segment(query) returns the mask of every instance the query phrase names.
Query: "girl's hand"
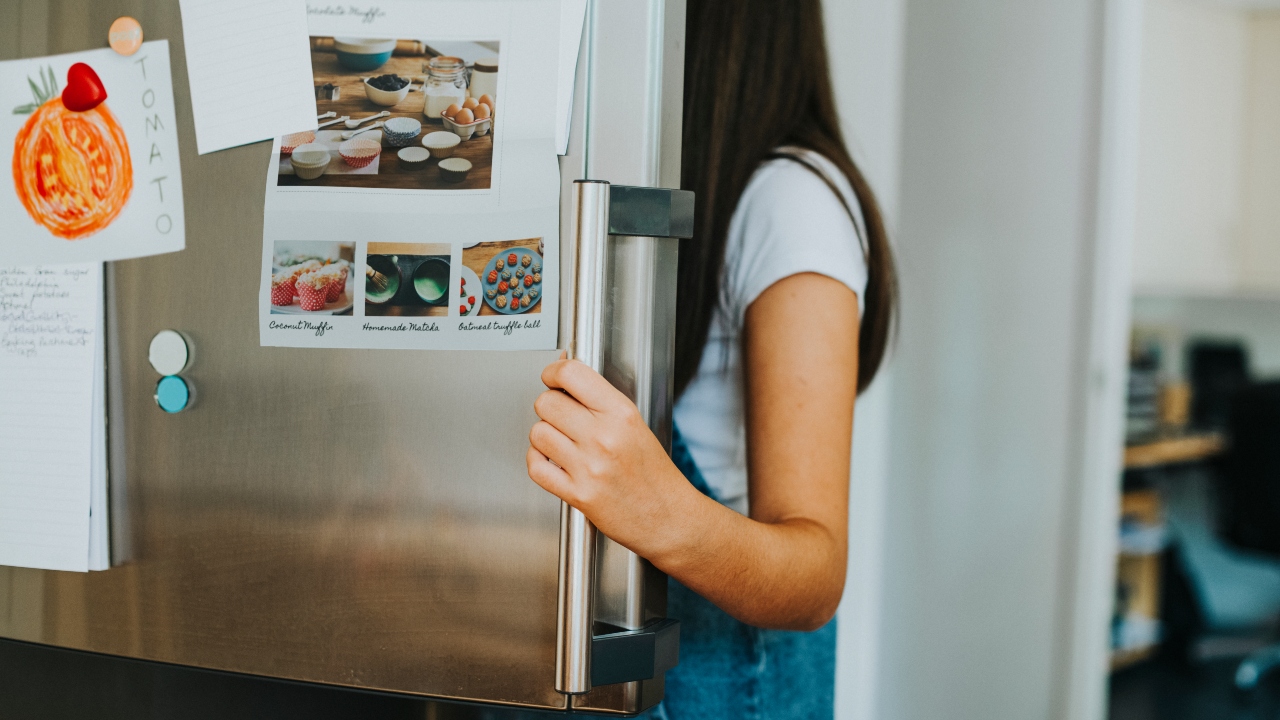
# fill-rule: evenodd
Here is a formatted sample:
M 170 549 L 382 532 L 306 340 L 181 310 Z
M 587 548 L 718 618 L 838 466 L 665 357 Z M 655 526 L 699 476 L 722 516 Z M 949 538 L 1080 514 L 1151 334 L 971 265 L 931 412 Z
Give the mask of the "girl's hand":
M 745 397 L 750 518 L 742 515 L 697 491 L 676 468 L 631 401 L 583 363 L 563 359 L 548 366 L 541 377 L 549 389 L 534 404 L 541 421 L 531 430 L 527 463 L 532 480 L 585 513 L 601 531 L 742 622 L 761 627 L 800 630 L 816 630 L 831 619 L 840 601 L 846 567 L 850 445 L 857 381 L 858 297 L 841 282 L 821 275 L 804 273 L 783 279 L 764 291 L 747 310 L 744 337 L 744 370 L 750 392 Z
M 530 477 L 542 487 L 581 511 L 608 537 L 654 562 L 677 540 L 668 533 L 654 532 L 668 523 L 676 512 L 703 497 L 680 473 L 633 403 L 599 374 L 579 361 L 561 358 L 544 369 L 541 379 L 549 389 L 537 398 L 534 409 L 541 419 L 531 430 L 527 463 Z

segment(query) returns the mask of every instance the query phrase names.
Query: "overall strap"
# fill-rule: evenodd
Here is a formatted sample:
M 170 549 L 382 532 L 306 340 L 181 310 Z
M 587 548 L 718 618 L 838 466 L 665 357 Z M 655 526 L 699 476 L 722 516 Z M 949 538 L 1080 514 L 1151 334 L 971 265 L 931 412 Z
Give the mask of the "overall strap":
M 673 422 L 672 431 L 671 456 L 673 461 L 680 470 L 694 487 L 706 496 L 718 501 L 714 493 L 710 488 L 695 462 L 686 442 L 680 432 L 678 427 Z

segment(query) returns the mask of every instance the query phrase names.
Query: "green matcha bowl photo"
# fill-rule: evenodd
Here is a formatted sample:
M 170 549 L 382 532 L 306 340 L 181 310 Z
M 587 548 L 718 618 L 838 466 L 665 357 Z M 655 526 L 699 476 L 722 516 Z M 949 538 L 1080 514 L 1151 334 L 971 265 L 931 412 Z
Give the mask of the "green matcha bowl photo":
M 371 316 L 448 316 L 451 263 L 447 245 L 392 243 L 370 243 L 365 266 L 365 314 Z

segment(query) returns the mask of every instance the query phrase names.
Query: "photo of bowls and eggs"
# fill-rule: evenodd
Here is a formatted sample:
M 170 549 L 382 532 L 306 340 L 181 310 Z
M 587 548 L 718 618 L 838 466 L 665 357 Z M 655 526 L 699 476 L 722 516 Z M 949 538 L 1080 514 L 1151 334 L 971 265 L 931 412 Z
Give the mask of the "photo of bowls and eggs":
M 490 189 L 498 108 L 499 42 L 430 42 L 418 40 L 350 37 L 310 37 L 319 130 L 294 133 L 281 138 L 278 186 L 319 186 L 419 190 L 469 190 Z
M 273 248 L 273 257 L 270 301 L 272 314 L 311 315 L 352 315 L 355 289 L 351 281 L 355 250 L 353 243 L 308 242 L 276 242 Z

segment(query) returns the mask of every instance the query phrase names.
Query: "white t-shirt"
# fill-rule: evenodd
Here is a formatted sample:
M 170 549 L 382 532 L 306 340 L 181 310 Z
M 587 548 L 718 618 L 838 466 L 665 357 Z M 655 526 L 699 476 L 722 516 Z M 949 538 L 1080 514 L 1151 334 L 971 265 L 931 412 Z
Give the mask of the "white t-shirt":
M 847 179 L 830 160 L 812 151 L 787 148 L 788 153 L 801 154 L 837 187 L 856 216 L 856 226 L 845 207 L 822 178 L 794 159 L 775 159 L 762 164 L 749 181 L 732 216 L 728 231 L 720 302 L 714 312 L 703 356 L 696 374 L 674 407 L 674 420 L 707 484 L 721 502 L 743 514 L 748 513 L 744 386 L 741 333 L 746 310 L 768 287 L 789 276 L 809 272 L 825 275 L 844 283 L 859 296 L 860 313 L 867 279 L 867 268 L 859 238 L 865 237 L 859 203 Z

